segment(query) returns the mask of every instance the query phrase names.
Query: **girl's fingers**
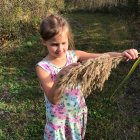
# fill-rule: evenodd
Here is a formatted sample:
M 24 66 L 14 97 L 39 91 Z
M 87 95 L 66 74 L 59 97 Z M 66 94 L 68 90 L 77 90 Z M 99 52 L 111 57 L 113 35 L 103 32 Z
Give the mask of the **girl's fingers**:
M 134 53 L 136 58 L 138 58 L 138 51 L 135 49 L 133 49 Z
M 124 57 L 128 60 L 128 59 L 132 59 L 132 56 L 126 51 L 124 51 L 123 54 Z
M 125 59 L 134 59 L 138 58 L 138 51 L 135 49 L 131 49 L 127 50 L 123 52 L 123 56 L 127 58 Z
M 134 49 L 131 49 L 128 53 L 131 55 L 132 59 L 135 59 L 136 57 L 136 55 Z
M 71 68 L 79 65 L 79 63 L 73 63 L 69 65 L 65 68 L 67 69 L 70 69 Z
M 65 74 L 72 68 L 79 65 L 79 63 L 73 63 L 63 68 L 59 73 L 60 74 L 64 75 Z
M 73 63 L 68 66 L 68 67 L 72 67 L 77 66 L 81 63 Z
M 130 52 L 133 58 L 134 59 L 138 58 L 138 51 L 135 49 L 131 49 Z

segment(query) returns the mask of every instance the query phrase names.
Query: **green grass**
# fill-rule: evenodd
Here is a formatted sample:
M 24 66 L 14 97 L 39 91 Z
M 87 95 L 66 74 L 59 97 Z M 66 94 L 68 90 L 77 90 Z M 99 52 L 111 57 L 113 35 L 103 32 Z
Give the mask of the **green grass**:
M 43 135 L 43 131 L 45 123 L 45 102 L 43 94 L 39 87 L 38 79 L 35 73 L 35 65 L 43 56 L 40 44 L 39 43 L 39 35 L 37 34 L 30 37 L 21 43 L 19 47 L 16 48 L 2 54 L 0 60 L 0 118 L 1 116 L 0 123 L 0 140 L 37 140 L 42 139 Z M 90 96 L 86 99 L 89 112 L 88 117 L 88 122 L 86 135 L 85 139 L 90 140 L 100 139 L 104 140 L 121 139 L 138 139 L 138 130 L 137 128 L 138 118 L 132 118 L 126 117 L 120 109 L 121 103 L 117 102 L 119 101 L 114 102 L 110 100 L 109 101 L 110 97 L 117 86 L 122 80 L 127 73 L 131 65 L 132 64 L 126 63 L 122 63 L 117 69 L 113 71 L 110 78 L 105 84 L 104 88 L 102 92 L 97 91 L 95 94 Z M 75 39 L 75 44 L 77 49 L 85 50 L 89 52 L 98 52 L 117 51 L 121 51 L 131 47 L 132 40 L 131 37 L 131 32 L 129 32 L 129 27 L 126 21 L 116 16 L 109 14 L 103 14 L 95 13 L 97 14 L 81 13 L 75 13 L 71 14 L 67 14 L 65 15 L 70 22 L 72 27 Z M 134 125 L 136 129 L 127 135 L 127 131 L 130 125 Z M 119 99 L 119 97 L 123 95 L 124 89 L 123 87 L 114 98 Z

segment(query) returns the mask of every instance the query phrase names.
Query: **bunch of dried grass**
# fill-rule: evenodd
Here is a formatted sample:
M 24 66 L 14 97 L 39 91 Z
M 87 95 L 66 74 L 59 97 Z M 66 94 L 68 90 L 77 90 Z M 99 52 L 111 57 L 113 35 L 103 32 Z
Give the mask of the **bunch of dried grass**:
M 58 87 L 60 87 L 61 92 L 59 98 L 63 94 L 66 89 L 75 89 L 78 87 L 80 87 L 80 89 L 85 97 L 87 97 L 91 92 L 91 90 L 95 90 L 98 89 L 102 90 L 104 83 L 108 78 L 110 75 L 112 68 L 116 68 L 116 67 L 123 58 L 121 57 L 111 57 L 107 54 L 103 54 L 103 55 L 94 59 L 90 59 L 86 61 L 83 62 L 77 66 L 76 66 L 71 69 L 70 69 L 68 73 L 64 75 L 59 75 L 57 86 Z

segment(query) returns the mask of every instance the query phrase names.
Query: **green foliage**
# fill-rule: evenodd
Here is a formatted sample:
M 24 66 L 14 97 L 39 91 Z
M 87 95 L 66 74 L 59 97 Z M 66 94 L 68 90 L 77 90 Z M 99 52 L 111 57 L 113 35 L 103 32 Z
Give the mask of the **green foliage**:
M 35 71 L 35 65 L 38 61 L 42 59 L 41 48 L 39 41 L 39 37 L 38 33 L 32 34 L 26 39 L 20 43 L 19 47 L 8 52 L 3 53 L 0 58 L 0 122 L 1 126 L 0 133 L 0 140 L 38 140 L 43 139 L 43 133 L 45 122 L 45 102 L 43 93 L 40 88 L 39 83 Z M 107 140 L 118 139 L 138 139 L 139 133 L 139 122 L 138 124 L 139 118 L 130 118 L 122 115 L 122 110 L 119 110 L 118 102 L 114 102 L 110 100 L 110 96 L 113 92 L 116 87 L 116 83 L 120 83 L 122 78 L 126 75 L 128 68 L 129 70 L 130 65 L 129 63 L 120 65 L 112 74 L 112 75 L 106 83 L 104 88 L 102 92 L 93 96 L 89 96 L 87 100 L 86 100 L 89 112 L 88 119 L 88 123 L 85 140 L 94 140 L 103 139 Z M 75 39 L 75 44 L 77 49 L 85 50 L 91 52 L 119 51 L 126 49 L 131 47 L 131 37 L 130 28 L 124 20 L 116 16 L 109 14 L 103 14 L 95 13 L 97 14 L 89 13 L 73 13 L 65 15 L 69 20 L 72 27 Z M 124 93 L 123 89 L 117 93 L 116 99 L 118 98 Z M 130 126 L 134 126 L 135 129 L 128 134 L 128 130 Z
M 19 41 L 24 40 L 22 39 L 26 38 L 35 33 L 38 32 L 38 29 L 41 18 L 45 16 L 49 13 L 58 12 L 64 8 L 64 1 L 62 0 L 57 1 L 55 0 L 12 0 L 1 0 L 0 9 L 0 45 L 2 49 L 7 50 L 10 48 L 14 48 L 13 46 L 17 46 L 15 44 L 19 45 Z M 12 47 L 11 45 L 11 41 L 16 41 L 17 43 L 16 42 Z

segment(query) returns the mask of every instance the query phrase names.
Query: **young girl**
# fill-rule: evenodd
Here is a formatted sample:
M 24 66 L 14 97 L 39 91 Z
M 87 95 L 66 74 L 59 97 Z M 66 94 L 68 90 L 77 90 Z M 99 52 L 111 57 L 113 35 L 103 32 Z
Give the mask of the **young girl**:
M 87 109 L 84 97 L 83 97 L 79 87 L 73 90 L 66 89 L 61 98 L 58 101 L 58 97 L 60 90 L 56 85 L 57 79 L 59 74 L 63 73 L 63 74 L 67 72 L 70 68 L 78 64 L 77 62 L 100 56 L 102 54 L 88 53 L 83 51 L 77 50 L 68 50 L 73 48 L 73 42 L 68 22 L 62 17 L 58 15 L 51 14 L 43 20 L 40 26 L 41 42 L 44 47 L 48 49 L 48 54 L 37 64 L 36 68 L 36 72 L 46 97 L 46 123 L 44 135 L 44 140 L 80 140 L 84 139 L 86 127 L 87 119 Z M 115 56 L 122 56 L 127 59 L 135 59 L 139 56 L 137 50 L 133 49 L 129 49 L 121 53 L 113 52 L 108 52 L 110 57 Z

